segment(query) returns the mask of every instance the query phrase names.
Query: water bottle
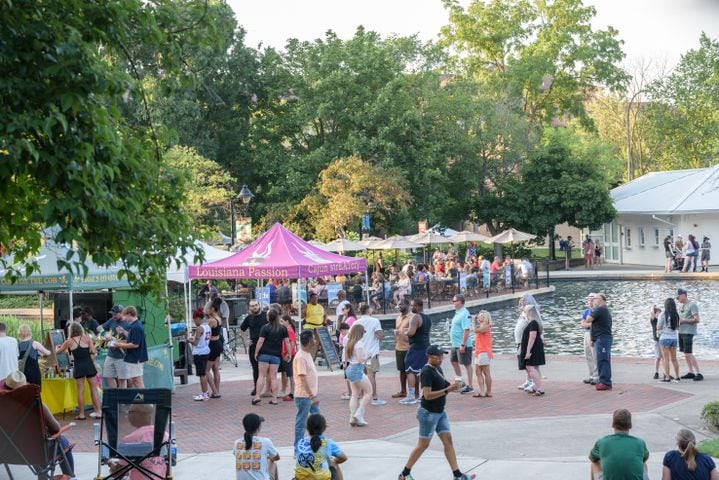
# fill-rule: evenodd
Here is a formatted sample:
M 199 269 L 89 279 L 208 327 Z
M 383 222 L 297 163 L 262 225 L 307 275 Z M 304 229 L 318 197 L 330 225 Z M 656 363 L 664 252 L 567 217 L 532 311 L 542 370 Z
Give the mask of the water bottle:
M 177 442 L 175 434 L 176 434 L 175 426 L 175 422 L 170 422 L 170 461 L 172 466 L 176 466 L 177 462 Z

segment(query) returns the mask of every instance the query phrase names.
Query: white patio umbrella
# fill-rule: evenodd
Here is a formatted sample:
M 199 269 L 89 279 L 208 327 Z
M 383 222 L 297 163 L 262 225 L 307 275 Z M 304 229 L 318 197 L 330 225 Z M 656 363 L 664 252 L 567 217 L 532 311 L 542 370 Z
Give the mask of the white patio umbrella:
M 450 240 L 457 243 L 464 243 L 472 241 L 486 241 L 489 237 L 478 233 L 464 230 L 466 231 L 461 231 L 456 233 L 456 234 L 449 237 Z
M 389 250 L 412 249 L 422 248 L 424 246 L 422 244 L 410 240 L 405 237 L 399 235 L 395 235 L 378 242 L 367 248 L 374 250 Z
M 427 232 L 416 234 L 406 238 L 410 239 L 409 240 L 423 245 L 434 244 L 444 244 L 454 242 L 448 237 L 444 236 L 432 231 L 427 231 Z
M 344 238 L 339 238 L 328 243 L 324 246 L 328 251 L 337 252 L 341 252 L 360 251 L 368 249 L 364 244 Z
M 358 242 L 359 243 L 367 248 L 383 240 L 382 238 L 374 236 L 370 236 Z
M 321 249 L 327 251 L 333 251 L 329 249 L 327 244 L 325 244 L 319 241 L 313 240 L 309 240 L 308 243 Z
M 515 229 L 511 228 L 484 241 L 486 243 L 502 243 L 500 244 L 511 243 L 511 257 L 514 258 L 513 246 L 515 242 L 516 243 L 532 240 L 537 236 L 531 234 L 519 231 Z
M 486 243 L 510 243 L 528 241 L 537 237 L 531 234 L 519 231 L 513 228 L 511 228 L 483 241 Z

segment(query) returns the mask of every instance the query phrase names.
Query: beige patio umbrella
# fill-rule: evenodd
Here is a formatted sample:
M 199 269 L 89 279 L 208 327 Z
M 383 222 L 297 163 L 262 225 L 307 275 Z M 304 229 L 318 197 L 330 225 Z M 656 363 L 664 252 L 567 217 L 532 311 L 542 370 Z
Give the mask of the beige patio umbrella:
M 511 228 L 483 241 L 486 243 L 502 243 L 500 244 L 528 241 L 536 238 L 536 235 L 531 234 L 519 231 L 513 228 Z
M 478 241 L 482 242 L 487 240 L 489 237 L 486 236 L 479 233 L 469 231 L 461 231 L 449 237 L 452 242 L 461 243 L 466 243 L 472 241 Z
M 486 243 L 498 243 L 502 244 L 509 243 L 511 244 L 511 257 L 514 258 L 513 247 L 514 243 L 522 242 L 532 240 L 537 236 L 531 234 L 519 231 L 513 228 L 511 228 L 483 241 Z
M 387 238 L 381 241 L 379 241 L 368 247 L 369 249 L 376 250 L 389 250 L 412 249 L 422 248 L 423 244 L 410 240 L 404 236 L 396 235 Z
M 359 251 L 366 250 L 368 246 L 366 246 L 360 242 L 353 241 L 345 238 L 340 238 L 327 243 L 325 247 L 328 251 L 335 252 L 342 252 Z
M 450 238 L 431 231 L 426 232 L 417 234 L 407 237 L 411 241 L 424 245 L 435 244 L 444 244 L 454 242 Z
M 314 246 L 324 250 L 327 251 L 332 251 L 330 250 L 329 250 L 327 245 L 321 242 L 315 240 L 312 240 L 308 241 L 308 243 Z

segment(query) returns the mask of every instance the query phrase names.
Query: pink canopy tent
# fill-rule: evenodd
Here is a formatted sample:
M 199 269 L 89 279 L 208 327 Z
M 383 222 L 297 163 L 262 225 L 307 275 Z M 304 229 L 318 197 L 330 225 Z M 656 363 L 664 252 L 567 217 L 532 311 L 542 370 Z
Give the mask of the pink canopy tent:
M 277 222 L 259 238 L 242 251 L 224 259 L 198 266 L 189 266 L 189 277 L 193 279 L 275 279 L 294 279 L 360 272 L 366 272 L 366 259 L 341 256 L 313 246 L 285 228 Z

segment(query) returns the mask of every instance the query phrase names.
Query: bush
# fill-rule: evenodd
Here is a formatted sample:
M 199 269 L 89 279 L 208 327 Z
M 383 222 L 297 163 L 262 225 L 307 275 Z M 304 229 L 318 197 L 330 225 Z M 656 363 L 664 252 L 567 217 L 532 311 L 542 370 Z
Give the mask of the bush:
M 715 429 L 719 429 L 719 401 L 714 401 L 706 404 L 703 408 L 701 414 L 701 418 L 710 426 Z
M 39 295 L 16 295 L 0 294 L 0 309 L 27 308 L 39 308 Z M 47 299 L 43 303 L 45 307 L 52 306 L 52 301 Z
M 27 324 L 31 330 L 33 339 L 42 343 L 44 340 L 41 336 L 41 330 L 39 321 L 23 319 L 13 316 L 5 316 L 0 316 L 0 321 L 6 325 L 7 329 L 7 336 L 17 337 L 18 329 L 20 325 Z M 46 331 L 52 329 L 52 324 L 47 326 Z

